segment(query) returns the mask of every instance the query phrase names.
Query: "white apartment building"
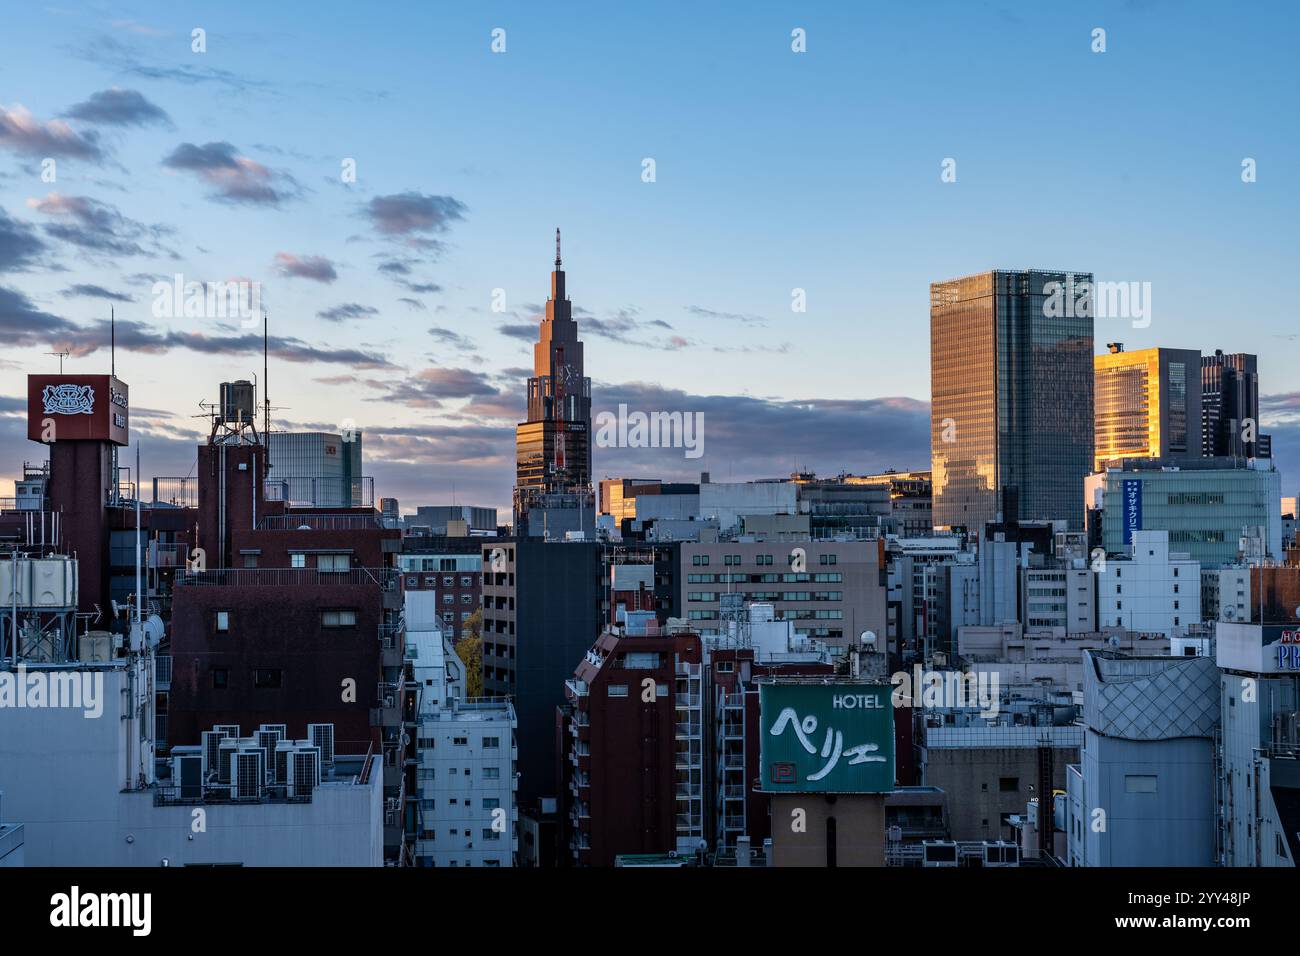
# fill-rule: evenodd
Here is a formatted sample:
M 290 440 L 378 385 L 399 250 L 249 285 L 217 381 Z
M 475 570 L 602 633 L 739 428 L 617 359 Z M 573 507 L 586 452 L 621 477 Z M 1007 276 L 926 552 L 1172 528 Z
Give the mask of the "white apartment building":
M 434 592 L 407 591 L 405 601 L 406 629 L 406 657 L 420 691 L 416 725 L 416 760 L 414 857 L 417 867 L 512 867 L 517 846 L 516 715 L 508 698 L 465 698 L 466 669 L 450 646 L 441 625 Z
M 1167 531 L 1134 530 L 1129 558 L 1108 558 L 1098 572 L 1098 613 L 1100 627 L 1124 627 L 1131 631 L 1163 634 L 1167 637 L 1183 636 L 1190 624 L 1200 624 L 1201 604 L 1201 564 L 1185 553 L 1170 552 Z

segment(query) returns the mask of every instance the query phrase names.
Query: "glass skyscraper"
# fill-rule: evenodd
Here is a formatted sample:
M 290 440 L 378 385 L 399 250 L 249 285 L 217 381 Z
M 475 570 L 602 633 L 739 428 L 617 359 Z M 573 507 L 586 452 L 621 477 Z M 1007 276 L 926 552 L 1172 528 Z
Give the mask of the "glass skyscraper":
M 1083 528 L 1083 481 L 1094 463 L 1092 274 L 1032 270 L 1012 271 L 998 270 L 931 284 L 931 346 L 933 519 L 936 526 L 977 528 L 989 520 L 1065 519 L 1073 531 Z
M 1201 355 L 1199 351 L 1159 348 L 1125 352 L 1121 343 L 1109 343 L 1110 353 L 1095 356 L 1095 471 L 1127 458 L 1155 458 L 1202 457 Z

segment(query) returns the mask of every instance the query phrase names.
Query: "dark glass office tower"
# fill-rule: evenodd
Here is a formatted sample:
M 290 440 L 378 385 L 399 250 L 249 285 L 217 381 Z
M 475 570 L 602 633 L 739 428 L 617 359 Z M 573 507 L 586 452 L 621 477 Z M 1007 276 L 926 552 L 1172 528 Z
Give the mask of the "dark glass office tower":
M 1221 349 L 1211 355 L 1203 355 L 1201 359 L 1202 393 L 1202 438 L 1204 456 L 1221 456 L 1271 458 L 1271 436 L 1259 434 L 1259 388 L 1256 356 L 1248 353 L 1225 354 Z M 1248 421 L 1254 423 L 1255 441 L 1246 441 L 1244 423 Z
M 997 270 L 931 285 L 931 347 L 933 520 L 936 526 L 977 528 L 992 520 L 1066 519 L 1073 531 L 1083 528 L 1083 481 L 1093 465 L 1094 393 L 1091 273 Z
M 565 290 L 565 280 L 560 253 L 560 233 L 557 228 L 555 268 L 552 274 L 552 287 L 540 328 L 539 341 L 534 344 L 534 375 L 528 379 L 527 420 L 517 426 L 517 475 L 514 500 L 516 534 L 528 534 L 528 513 L 536 507 L 556 508 L 558 514 L 568 510 L 591 510 L 591 382 L 584 374 L 583 349 Z

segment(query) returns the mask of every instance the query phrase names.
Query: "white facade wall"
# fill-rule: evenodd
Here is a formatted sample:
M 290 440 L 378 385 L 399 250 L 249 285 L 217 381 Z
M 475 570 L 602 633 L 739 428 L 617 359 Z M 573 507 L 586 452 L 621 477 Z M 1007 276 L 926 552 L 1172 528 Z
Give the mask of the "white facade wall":
M 122 719 L 128 684 L 126 668 L 103 668 L 102 715 L 88 718 L 75 709 L 0 707 L 0 790 L 4 791 L 4 814 L 24 823 L 27 866 L 160 866 L 163 859 L 176 866 L 219 863 L 252 866 L 382 866 L 382 770 L 376 764 L 366 785 L 354 781 L 326 782 L 315 790 L 311 803 L 214 804 L 203 807 L 202 828 L 196 832 L 195 806 L 155 806 L 155 788 L 138 784 L 142 765 L 148 782 L 153 779 L 153 748 L 140 755 L 133 721 Z M 137 682 L 136 695 L 152 693 Z
M 1131 631 L 1163 634 L 1168 637 L 1185 635 L 1188 625 L 1201 623 L 1200 562 L 1169 551 L 1167 531 L 1134 531 L 1131 559 L 1108 559 L 1098 573 L 1098 602 L 1101 627 L 1122 626 Z
M 704 483 L 700 485 L 699 505 L 700 517 L 705 520 L 716 519 L 720 528 L 724 531 L 738 527 L 742 515 L 798 514 L 797 485 L 792 482 L 747 482 L 743 483 Z

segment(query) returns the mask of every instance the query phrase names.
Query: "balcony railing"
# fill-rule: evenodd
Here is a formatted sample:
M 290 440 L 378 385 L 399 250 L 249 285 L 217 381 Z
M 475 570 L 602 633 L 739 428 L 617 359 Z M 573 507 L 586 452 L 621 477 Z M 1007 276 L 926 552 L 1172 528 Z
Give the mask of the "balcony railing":
M 346 570 L 332 571 L 313 568 L 237 568 L 179 572 L 176 576 L 175 586 L 299 587 L 308 586 L 354 586 L 377 585 L 384 591 L 396 590 L 398 583 L 398 572 L 392 568 L 353 567 Z

